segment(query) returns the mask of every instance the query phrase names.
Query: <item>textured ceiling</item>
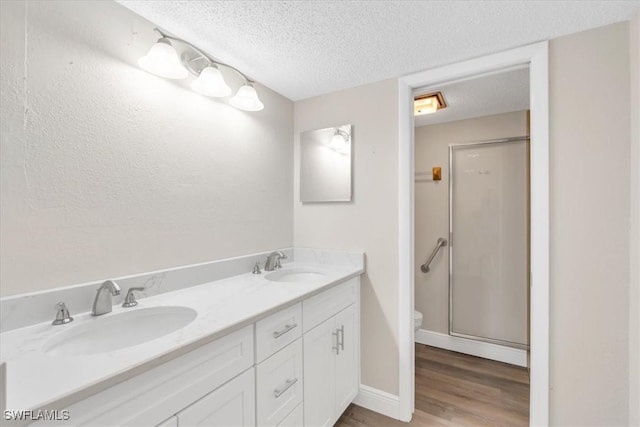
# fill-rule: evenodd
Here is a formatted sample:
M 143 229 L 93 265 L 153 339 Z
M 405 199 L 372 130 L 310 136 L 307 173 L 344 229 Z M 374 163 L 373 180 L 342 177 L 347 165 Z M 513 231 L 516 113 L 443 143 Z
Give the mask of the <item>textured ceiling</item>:
M 471 118 L 529 109 L 529 71 L 527 67 L 526 68 L 490 75 L 469 80 L 418 90 L 415 94 L 423 94 L 441 91 L 448 107 L 435 113 L 415 117 L 415 126 L 417 127 Z
M 232 64 L 262 84 L 293 100 L 297 100 L 423 70 L 437 66 L 579 31 L 629 19 L 640 7 L 639 1 L 366 1 L 163 1 L 117 0 L 122 4 L 168 31 L 200 47 L 219 60 Z

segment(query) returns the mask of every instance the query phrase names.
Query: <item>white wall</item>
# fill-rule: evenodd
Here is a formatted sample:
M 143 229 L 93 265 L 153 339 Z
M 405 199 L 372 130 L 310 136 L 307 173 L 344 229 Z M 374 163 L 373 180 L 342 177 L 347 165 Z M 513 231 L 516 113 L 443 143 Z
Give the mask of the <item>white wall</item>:
M 223 102 L 199 96 L 183 85 L 142 72 L 136 62 L 156 40 L 152 24 L 112 1 L 1 2 L 1 7 L 1 218 L 1 292 L 3 296 L 260 251 L 292 245 L 292 164 L 293 103 L 264 87 L 257 87 L 266 109 L 256 113 L 241 112 Z M 228 73 L 235 89 L 239 81 Z
M 398 220 L 397 167 L 398 161 L 397 84 L 394 79 L 295 102 L 294 207 L 294 246 L 366 251 L 366 272 L 362 281 L 362 338 L 361 343 L 363 384 L 394 394 L 398 394 L 398 260 Z M 299 200 L 299 133 L 343 124 L 353 124 L 352 148 L 353 162 L 353 202 L 302 204 Z
M 629 268 L 630 113 L 629 36 L 626 22 L 552 40 L 550 44 L 550 185 L 551 189 L 550 378 L 550 420 L 554 425 L 625 425 L 628 418 L 629 380 L 628 326 Z M 393 394 L 397 393 L 397 250 L 397 196 L 396 181 L 397 153 L 395 84 L 385 81 L 295 103 L 295 135 L 302 131 L 344 123 L 354 123 L 354 203 L 302 205 L 297 201 L 297 182 L 294 186 L 294 241 L 295 245 L 361 249 L 367 252 L 367 275 L 363 288 L 363 383 Z M 599 102 L 593 103 L 593 94 L 597 88 Z
M 430 254 L 438 238 L 443 237 L 448 239 L 449 225 L 449 171 L 448 148 L 449 144 L 527 135 L 527 112 L 520 111 L 415 128 L 415 172 L 431 171 L 432 166 L 440 166 L 442 170 L 442 181 L 436 181 L 416 181 L 415 186 L 415 308 L 424 314 L 422 329 L 448 334 L 449 285 L 448 287 L 449 247 L 444 248 L 434 260 L 428 274 L 422 273 L 419 268 Z
M 629 265 L 630 99 L 629 24 L 621 23 L 552 40 L 550 44 L 550 158 L 551 262 L 550 269 L 550 420 L 552 425 L 627 425 L 628 419 L 629 355 L 628 351 Z
M 630 267 L 629 320 L 629 425 L 640 425 L 640 10 L 630 25 L 631 93 L 631 154 L 630 158 L 631 180 L 631 202 Z

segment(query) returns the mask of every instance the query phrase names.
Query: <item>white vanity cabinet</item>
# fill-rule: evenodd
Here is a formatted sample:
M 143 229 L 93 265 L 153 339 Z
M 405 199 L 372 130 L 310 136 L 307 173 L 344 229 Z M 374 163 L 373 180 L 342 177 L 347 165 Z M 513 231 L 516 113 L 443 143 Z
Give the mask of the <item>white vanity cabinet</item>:
M 174 427 L 199 426 L 280 427 L 332 425 L 357 394 L 359 381 L 359 277 L 343 282 L 302 301 L 289 305 L 228 334 L 193 349 L 163 363 L 158 359 L 156 366 L 90 396 L 68 407 L 71 417 L 66 425 L 83 426 L 139 426 Z M 44 426 L 46 422 L 35 422 L 35 426 Z M 66 423 L 54 422 L 58 427 Z
M 315 323 L 324 317 L 317 314 L 320 310 L 326 315 L 333 314 L 328 318 L 304 333 L 304 426 L 332 426 L 357 394 L 359 382 L 359 305 L 358 301 L 359 287 L 358 278 L 348 282 L 304 302 L 305 323 L 308 316 Z

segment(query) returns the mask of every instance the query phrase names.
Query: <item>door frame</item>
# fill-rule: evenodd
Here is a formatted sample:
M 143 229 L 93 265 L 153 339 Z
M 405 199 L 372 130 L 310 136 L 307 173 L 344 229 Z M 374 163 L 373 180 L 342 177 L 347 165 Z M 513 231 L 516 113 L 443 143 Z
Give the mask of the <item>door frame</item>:
M 399 356 L 399 418 L 403 421 L 410 421 L 414 410 L 415 369 L 413 312 L 414 308 L 414 208 L 414 148 L 413 90 L 422 87 L 440 84 L 524 65 L 529 65 L 530 82 L 531 192 L 531 225 L 530 330 L 530 425 L 548 425 L 549 417 L 549 115 L 548 42 L 545 41 L 405 76 L 398 79 L 398 124 L 399 248 L 399 329 L 398 334 Z

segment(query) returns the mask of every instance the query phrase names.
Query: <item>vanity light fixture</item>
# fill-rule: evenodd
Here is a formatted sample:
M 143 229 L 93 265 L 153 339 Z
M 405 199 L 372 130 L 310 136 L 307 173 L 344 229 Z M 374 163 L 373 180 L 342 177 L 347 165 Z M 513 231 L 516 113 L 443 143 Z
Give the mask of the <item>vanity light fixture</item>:
M 174 79 L 182 79 L 188 77 L 188 71 L 182 64 L 175 49 L 168 38 L 162 37 L 152 46 L 146 56 L 139 59 L 138 63 L 142 69 L 165 78 Z
M 232 90 L 225 82 L 221 72 L 215 64 L 204 67 L 197 78 L 190 84 L 193 90 L 203 95 L 211 97 L 225 97 L 231 94 Z
M 350 134 L 339 128 L 336 128 L 329 145 L 330 148 L 338 152 L 338 153 L 345 154 L 349 153 L 350 149 Z
M 441 92 L 433 93 L 419 96 L 414 98 L 414 114 L 415 116 L 434 113 L 439 110 L 443 109 L 447 107 L 447 105 Z
M 265 106 L 260 100 L 254 87 L 254 82 L 233 66 L 215 60 L 193 45 L 181 39 L 166 34 L 157 28 L 153 30 L 159 33 L 161 37 L 151 48 L 147 55 L 139 59 L 138 63 L 142 69 L 165 78 L 176 79 L 185 79 L 190 73 L 197 77 L 191 84 L 192 89 L 200 94 L 211 97 L 225 97 L 231 94 L 231 89 L 224 80 L 223 76 L 219 69 L 219 65 L 234 71 L 245 80 L 234 97 L 230 99 L 230 104 L 239 109 L 247 111 L 261 111 Z M 180 57 L 172 42 L 178 42 L 186 48 Z
M 237 108 L 248 111 L 261 111 L 264 107 L 263 103 L 259 100 L 258 96 L 252 82 L 248 82 L 239 89 L 236 95 L 230 99 L 230 104 Z

